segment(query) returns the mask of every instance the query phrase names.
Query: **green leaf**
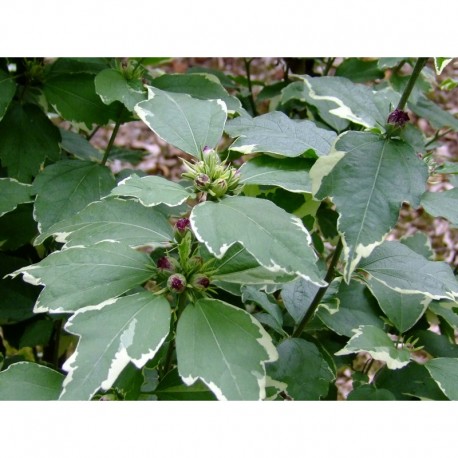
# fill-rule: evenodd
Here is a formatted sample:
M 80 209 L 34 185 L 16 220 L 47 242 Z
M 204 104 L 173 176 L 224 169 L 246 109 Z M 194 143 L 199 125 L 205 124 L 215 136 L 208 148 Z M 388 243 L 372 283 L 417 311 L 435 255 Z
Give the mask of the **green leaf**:
M 314 98 L 310 95 L 311 93 L 309 87 L 302 81 L 297 81 L 290 84 L 282 90 L 282 103 L 285 104 L 291 100 L 297 100 L 315 108 L 318 112 L 320 118 L 334 130 L 340 132 L 346 129 L 349 125 L 349 121 L 331 113 L 331 110 L 335 108 L 336 104 L 327 100 Z
M 310 170 L 315 197 L 319 199 L 330 197 L 336 205 L 339 214 L 338 229 L 344 244 L 344 257 L 346 264 L 343 277 L 348 282 L 359 261 L 368 256 L 376 246 L 380 245 L 397 221 L 402 203 L 408 200 L 414 208 L 419 205 L 421 196 L 425 189 L 428 173 L 426 164 L 417 157 L 414 150 L 407 144 L 399 140 L 387 140 L 381 136 L 365 132 L 349 132 L 341 135 L 335 146 L 335 152 L 326 158 L 320 158 Z
M 221 84 L 225 87 L 234 89 L 238 87 L 234 82 L 233 78 L 229 75 L 227 75 L 222 71 L 211 68 L 204 67 L 200 66 L 192 66 L 187 69 L 187 73 L 190 74 L 196 73 L 203 74 L 208 74 L 216 76 Z
M 446 174 L 458 174 L 458 162 L 451 162 L 445 161 L 444 163 L 439 166 L 436 170 L 437 173 Z
M 34 287 L 25 283 L 19 279 L 4 278 L 6 275 L 28 264 L 25 260 L 4 254 L 0 252 L 0 325 L 3 325 L 24 320 L 34 316 L 33 309 L 34 304 L 39 291 Z
M 213 100 L 220 99 L 226 104 L 228 112 L 244 113 L 240 100 L 236 96 L 231 96 L 221 84 L 218 77 L 209 73 L 193 73 L 185 74 L 164 74 L 152 80 L 151 85 L 159 89 L 172 93 L 178 93 L 187 94 L 194 98 L 204 100 Z
M 7 73 L 0 69 L 0 120 L 2 119 L 6 112 L 10 103 L 12 100 L 16 91 L 16 85 L 14 81 Z
M 449 265 L 444 262 L 436 262 L 427 260 L 422 256 L 416 253 L 406 246 L 396 241 L 389 241 L 374 249 L 371 255 L 360 263 L 359 268 L 369 274 L 368 281 L 372 278 L 401 293 L 408 294 L 423 294 L 433 299 L 453 299 L 458 296 L 458 284 Z
M 141 393 L 141 388 L 144 382 L 144 377 L 141 369 L 137 369 L 133 363 L 129 362 L 119 375 L 112 387 L 114 390 L 122 396 L 124 400 L 138 400 Z
M 18 270 L 11 274 L 13 278 L 22 273 L 25 281 L 32 284 L 45 286 L 36 302 L 34 312 L 39 313 L 49 311 L 56 313 L 63 312 L 72 312 L 86 306 L 99 304 L 104 301 L 112 299 L 145 282 L 151 278 L 154 267 L 150 258 L 147 254 L 138 252 L 122 244 L 109 242 L 102 242 L 93 246 L 87 247 L 73 247 L 59 252 L 55 252 L 48 256 L 38 263 Z
M 288 312 L 297 324 L 300 322 L 310 306 L 319 289 L 319 287 L 314 284 L 307 281 L 302 278 L 298 278 L 293 281 L 286 283 L 283 287 L 281 293 L 281 297 Z M 337 279 L 331 283 L 320 303 L 321 304 L 325 304 L 327 308 L 338 308 L 338 300 L 336 300 L 334 296 L 339 288 L 340 280 Z
M 37 195 L 35 203 L 35 217 L 39 224 L 40 232 L 46 231 L 54 224 L 74 215 L 92 202 L 98 200 L 108 194 L 115 185 L 114 177 L 107 167 L 92 162 L 75 160 L 64 160 L 48 166 L 38 175 L 33 184 L 33 190 Z
M 283 318 L 281 310 L 278 304 L 270 299 L 265 292 L 260 291 L 255 287 L 246 285 L 242 287 L 242 300 L 244 303 L 249 302 L 254 302 L 257 304 L 271 316 L 272 316 L 278 325 L 279 328 L 281 328 L 283 324 Z
M 378 376 L 377 374 L 376 387 L 386 389 L 395 394 L 397 400 L 409 400 L 416 398 L 427 400 L 445 400 L 446 398 L 437 386 L 424 366 L 412 361 L 405 367 L 396 371 L 388 370 L 382 370 Z
M 43 345 L 48 345 L 54 328 L 54 324 L 52 320 L 45 318 L 42 314 L 40 318 L 40 315 L 30 322 L 26 324 L 23 332 L 19 340 L 19 344 L 18 348 L 30 347 L 34 347 L 38 345 L 45 346 Z
M 214 259 L 212 266 L 217 272 L 211 278 L 218 282 L 226 282 L 238 284 L 254 284 L 263 285 L 270 284 L 285 283 L 294 279 L 296 275 L 289 275 L 279 271 L 277 272 L 268 270 L 260 265 L 252 255 L 238 243 L 235 243 L 227 250 L 221 259 L 215 259 L 207 249 L 203 245 L 201 248 L 201 253 L 205 260 Z
M 336 353 L 337 356 L 363 352 L 368 352 L 373 359 L 385 362 L 388 368 L 393 370 L 400 369 L 408 364 L 410 360 L 410 352 L 403 348 L 399 349 L 395 347 L 395 344 L 385 332 L 377 327 L 370 325 L 363 325 L 353 330 L 354 335 L 350 339 L 345 347 Z
M 246 312 L 222 301 L 211 299 L 202 299 L 193 304 L 188 304 L 178 321 L 176 344 L 179 375 L 188 386 L 200 378 L 220 400 L 259 400 L 265 398 L 265 363 L 276 360 L 278 355 L 270 337 L 258 322 Z
M 50 67 L 50 76 L 54 76 L 61 74 L 86 73 L 94 75 L 109 67 L 108 59 L 104 58 L 83 58 L 58 58 Z
M 338 334 L 349 337 L 353 335 L 353 328 L 357 325 L 370 325 L 382 329 L 384 324 L 380 317 L 381 313 L 374 298 L 364 284 L 355 280 L 351 280 L 349 284 L 341 282 L 336 297 L 338 301 L 338 310 L 324 306 L 320 306 L 316 313 L 319 319 L 329 328 Z
M 17 179 L 21 182 L 30 182 L 32 177 L 37 175 L 46 158 L 53 160 L 58 160 L 60 153 L 59 143 L 60 139 L 59 131 L 37 105 L 12 103 L 0 125 L 0 156 L 3 166 L 8 168 L 9 176 Z
M 135 197 L 140 203 L 146 207 L 158 205 L 162 203 L 170 207 L 177 206 L 183 203 L 189 198 L 196 197 L 193 193 L 188 192 L 184 187 L 179 184 L 159 176 L 146 176 L 141 178 L 133 174 L 121 181 L 116 188 L 111 191 L 111 195 Z
M 319 101 L 326 101 L 332 103 L 334 107 L 328 111 L 334 115 L 350 121 L 368 128 L 372 128 L 384 125 L 388 114 L 381 111 L 376 101 L 373 90 L 367 86 L 360 84 L 356 84 L 346 78 L 336 76 L 328 77 L 312 77 L 307 76 L 301 78 L 309 92 L 309 96 L 313 99 Z
M 139 103 L 135 108 L 136 114 L 161 138 L 167 142 L 198 158 L 202 156 L 202 151 L 205 146 L 212 148 L 216 147 L 222 135 L 227 115 L 227 109 L 225 103 L 220 100 L 201 100 L 193 98 L 189 95 L 172 93 L 148 86 L 148 100 Z
M 458 226 L 458 188 L 454 188 L 449 190 L 440 192 L 425 192 L 421 200 L 421 204 L 427 213 L 435 217 L 442 217 L 448 219 L 454 226 Z
M 13 251 L 32 242 L 38 232 L 37 225 L 33 218 L 33 206 L 30 204 L 21 204 L 14 210 L 6 214 L 0 218 L 0 249 L 6 251 Z
M 429 307 L 429 310 L 441 317 L 452 327 L 456 330 L 458 330 L 458 302 L 439 301 L 441 302 L 432 302 Z
M 426 368 L 443 393 L 451 400 L 458 400 L 458 387 L 456 381 L 458 378 L 458 358 L 435 358 L 425 363 Z
M 392 58 L 382 58 L 378 59 L 378 68 L 382 69 L 383 70 L 396 67 L 406 58 L 399 57 L 396 57 Z
M 31 193 L 31 185 L 23 183 L 21 183 L 13 178 L 0 178 L 0 217 L 7 213 L 16 209 L 19 204 L 32 202 Z
M 42 401 L 57 400 L 59 396 L 64 376 L 58 372 L 50 368 L 29 362 L 19 362 L 11 365 L 5 370 L 0 373 L 0 400 L 33 401 L 38 400 Z
M 240 117 L 228 121 L 225 130 L 232 138 L 238 137 L 228 149 L 245 154 L 251 154 L 261 152 L 273 154 L 278 156 L 295 157 L 303 155 L 314 158 L 320 156 L 326 155 L 330 152 L 332 144 L 336 137 L 334 132 L 319 128 L 311 121 L 292 120 L 282 112 L 275 111 L 254 118 Z
M 99 388 L 106 390 L 110 388 L 124 368 L 131 362 L 138 368 L 143 367 L 148 360 L 152 359 L 161 346 L 169 333 L 171 312 L 169 302 L 162 296 L 156 296 L 148 291 L 119 298 L 108 303 L 82 309 L 70 318 L 65 326 L 65 330 L 80 337 L 77 347 L 71 357 L 65 362 L 63 369 L 68 372 L 63 385 L 61 400 L 88 400 L 96 393 Z
M 199 380 L 189 386 L 183 383 L 178 373 L 177 368 L 171 371 L 163 378 L 154 391 L 154 393 L 158 398 L 158 400 L 163 400 L 170 401 L 175 400 L 179 401 L 192 400 L 198 400 L 202 401 L 211 400 L 216 400 L 215 396 L 207 387 L 204 383 Z
M 94 79 L 94 75 L 86 73 L 68 74 L 64 73 L 52 77 L 46 80 L 43 89 L 45 95 L 48 101 L 62 118 L 68 121 L 79 123 L 84 123 L 89 130 L 93 124 L 103 125 L 118 118 L 120 105 L 116 104 L 110 105 L 109 107 L 104 104 L 95 90 Z
M 272 99 L 276 97 L 281 96 L 283 90 L 289 83 L 286 81 L 283 81 L 275 83 L 269 85 L 265 85 L 262 89 L 258 94 L 256 98 L 256 102 L 258 103 L 263 101 Z
M 105 69 L 96 76 L 94 81 L 95 85 L 95 90 L 105 104 L 108 105 L 116 101 L 121 102 L 129 111 L 133 111 L 136 104 L 142 101 L 146 100 L 146 92 L 144 91 L 140 82 L 135 80 L 131 81 L 125 78 L 125 76 L 120 72 L 114 69 Z
M 298 275 L 320 286 L 325 284 L 316 265 L 316 256 L 310 245 L 311 241 L 310 236 L 304 227 L 300 219 L 287 213 L 269 201 L 248 197 L 228 197 L 217 203 L 208 201 L 195 206 L 192 211 L 190 218 L 192 228 L 198 240 L 204 243 L 210 252 L 218 258 L 222 258 L 229 247 L 238 242 L 265 268 L 274 272 L 281 272 Z
M 251 184 L 277 186 L 292 192 L 299 193 L 311 193 L 311 181 L 308 173 L 311 167 L 311 163 L 308 159 L 296 158 L 277 159 L 267 156 L 259 156 L 241 165 L 240 170 L 240 184 L 246 185 Z
M 432 299 L 420 294 L 403 294 L 392 289 L 373 279 L 367 282 L 370 290 L 377 300 L 380 307 L 389 319 L 401 334 L 406 332 L 409 329 L 421 318 Z
M 458 119 L 448 112 L 439 107 L 438 105 L 423 96 L 420 96 L 415 103 L 411 102 L 408 103 L 408 107 L 418 116 L 427 120 L 434 129 L 440 129 L 444 127 L 449 127 L 455 130 L 458 130 Z
M 278 361 L 268 364 L 267 369 L 268 375 L 272 380 L 270 384 L 282 383 L 277 387 L 286 391 L 291 398 L 298 400 L 318 400 L 322 397 L 325 397 L 328 391 L 330 382 L 334 379 L 334 374 L 316 346 L 312 343 L 299 338 L 290 338 L 283 341 L 277 348 L 279 356 Z
M 439 57 L 435 57 L 434 60 L 434 64 L 437 76 L 438 75 L 440 75 L 444 69 L 453 59 L 451 58 Z
M 418 338 L 418 342 L 414 345 L 423 347 L 423 352 L 426 352 L 432 356 L 437 357 L 458 358 L 458 347 L 455 343 L 451 343 L 449 338 L 444 335 L 440 335 L 428 330 L 420 330 L 414 332 L 412 337 L 416 339 Z
M 395 395 L 391 392 L 387 390 L 382 388 L 378 389 L 372 385 L 364 385 L 355 389 L 348 395 L 347 400 L 352 401 L 392 401 L 396 400 Z
M 432 260 L 434 257 L 434 253 L 432 249 L 431 244 L 429 237 L 425 234 L 420 232 L 416 232 L 416 233 L 410 236 L 400 239 L 399 242 L 405 245 L 418 254 L 428 259 Z
M 37 238 L 34 243 L 39 246 L 50 235 L 55 235 L 58 242 L 65 243 L 67 247 L 78 245 L 91 245 L 103 241 L 113 241 L 121 242 L 132 247 L 151 246 L 149 247 L 168 246 L 173 238 L 173 230 L 166 217 L 158 210 L 146 208 L 138 202 L 131 200 L 126 201 L 114 198 L 92 203 L 75 215 L 55 224 Z
M 368 81 L 372 81 L 376 79 L 382 79 L 384 76 L 384 72 L 379 69 L 378 62 L 377 60 L 365 60 L 357 58 L 347 58 L 336 69 L 334 76 L 345 77 L 356 83 L 363 83 Z
M 82 136 L 74 132 L 64 129 L 60 128 L 60 133 L 62 138 L 61 145 L 64 150 L 75 156 L 75 157 L 84 161 L 101 162 L 103 157 L 103 153 L 99 150 L 94 147 L 91 143 Z

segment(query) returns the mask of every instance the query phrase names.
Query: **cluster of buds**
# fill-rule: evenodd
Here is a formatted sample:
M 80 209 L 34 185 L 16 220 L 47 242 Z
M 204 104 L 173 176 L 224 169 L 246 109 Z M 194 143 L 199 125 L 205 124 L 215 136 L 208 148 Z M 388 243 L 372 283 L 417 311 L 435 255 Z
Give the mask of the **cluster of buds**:
M 221 161 L 215 150 L 205 147 L 202 153 L 203 160 L 193 164 L 183 159 L 183 164 L 186 170 L 182 176 L 193 180 L 194 186 L 197 191 L 204 192 L 209 194 L 214 197 L 219 198 L 230 192 L 237 193 L 239 189 L 239 182 L 240 178 L 238 170 L 231 166 L 227 165 L 225 161 Z
M 144 68 L 135 60 L 122 60 L 116 62 L 116 66 L 118 70 L 122 73 L 127 80 L 136 80 L 142 77 L 144 72 Z

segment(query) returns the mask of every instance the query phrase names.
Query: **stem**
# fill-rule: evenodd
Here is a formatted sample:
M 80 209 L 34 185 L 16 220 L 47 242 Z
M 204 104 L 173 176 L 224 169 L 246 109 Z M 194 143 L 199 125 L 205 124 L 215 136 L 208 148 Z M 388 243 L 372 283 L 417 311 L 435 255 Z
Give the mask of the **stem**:
M 163 377 L 168 373 L 171 368 L 173 352 L 175 347 L 175 337 L 173 335 L 168 345 L 168 346 L 163 367 L 162 376 Z M 176 331 L 178 320 L 185 307 L 186 303 L 186 294 L 181 294 L 179 297 L 177 302 L 176 317 L 171 327 L 171 333 L 176 334 Z
M 364 374 L 368 375 L 369 371 L 371 368 L 374 362 L 374 359 L 372 358 L 370 358 L 366 363 L 364 366 L 363 371 Z
M 397 107 L 397 110 L 404 110 L 405 106 L 413 88 L 417 79 L 420 74 L 422 69 L 426 65 L 428 58 L 418 58 L 414 68 L 407 84 L 404 90 L 400 100 Z
M 311 304 L 306 313 L 292 335 L 292 337 L 299 337 L 302 333 L 305 327 L 309 321 L 313 316 L 321 301 L 331 282 L 335 276 L 335 268 L 340 257 L 343 247 L 342 239 L 340 238 L 335 250 L 326 275 L 324 280 L 327 282 L 327 285 L 320 288 L 317 292 Z
M 406 60 L 402 60 L 393 70 L 393 73 L 396 74 L 397 74 L 406 62 Z
M 90 141 L 94 136 L 100 128 L 102 126 L 98 125 L 87 137 L 87 140 Z
M 323 76 L 327 76 L 335 60 L 335 58 L 329 58 L 326 64 L 326 66 L 323 73 Z
M 427 147 L 433 143 L 440 138 L 444 136 L 453 131 L 453 129 L 448 129 L 444 132 L 440 134 L 440 130 L 441 129 L 437 130 L 433 137 L 425 144 L 425 148 Z
M 112 148 L 121 123 L 121 118 L 122 108 L 121 108 L 114 128 L 112 133 L 108 144 L 101 162 L 101 165 L 105 165 L 107 161 L 110 152 Z
M 250 65 L 252 61 L 252 59 L 248 59 L 244 58 L 245 69 L 247 78 L 247 82 L 249 91 L 249 99 L 253 114 L 253 116 L 257 116 L 257 112 L 254 100 L 252 86 L 251 80 Z

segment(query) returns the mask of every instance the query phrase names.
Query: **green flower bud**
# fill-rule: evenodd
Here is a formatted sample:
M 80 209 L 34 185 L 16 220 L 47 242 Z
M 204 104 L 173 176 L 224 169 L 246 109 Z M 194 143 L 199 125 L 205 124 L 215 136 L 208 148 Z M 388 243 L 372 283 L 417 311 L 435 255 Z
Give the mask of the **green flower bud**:
M 228 187 L 227 181 L 223 179 L 219 179 L 212 183 L 210 190 L 211 188 L 212 194 L 216 197 L 220 197 L 227 193 Z
M 203 191 L 207 190 L 208 187 L 210 183 L 210 179 L 208 175 L 202 173 L 198 175 L 197 175 L 194 181 L 195 187 L 199 190 Z

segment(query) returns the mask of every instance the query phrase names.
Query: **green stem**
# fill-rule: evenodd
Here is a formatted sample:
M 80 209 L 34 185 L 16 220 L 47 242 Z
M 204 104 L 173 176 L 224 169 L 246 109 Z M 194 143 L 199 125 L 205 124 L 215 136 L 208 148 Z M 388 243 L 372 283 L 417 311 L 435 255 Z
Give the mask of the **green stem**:
M 107 161 L 109 155 L 112 148 L 120 126 L 121 124 L 121 114 L 123 109 L 121 108 L 114 128 L 112 133 L 108 144 L 101 162 L 101 165 L 105 165 Z
M 176 330 L 179 318 L 185 307 L 187 302 L 186 299 L 187 299 L 186 294 L 181 294 L 177 300 L 176 317 L 171 326 L 171 331 L 172 337 L 168 345 L 167 352 L 166 354 L 162 372 L 162 376 L 161 378 L 165 376 L 169 371 L 171 369 L 173 352 L 175 347 L 175 340 Z
M 97 126 L 96 126 L 94 130 L 87 136 L 87 140 L 90 141 L 94 136 L 100 128 L 101 126 L 99 125 Z
M 407 84 L 403 92 L 400 100 L 397 107 L 397 110 L 404 110 L 405 106 L 413 88 L 417 79 L 419 76 L 424 66 L 426 65 L 428 58 L 418 58 L 414 68 Z
M 326 64 L 326 66 L 323 73 L 323 76 L 327 76 L 335 60 L 335 58 L 329 58 Z
M 398 73 L 403 66 L 405 64 L 406 60 L 402 60 L 393 70 L 393 73 L 396 74 Z
M 327 285 L 320 288 L 317 292 L 310 306 L 299 324 L 293 333 L 291 337 L 299 337 L 302 333 L 305 327 L 309 321 L 313 316 L 330 284 L 335 276 L 335 268 L 337 264 L 341 254 L 343 247 L 342 239 L 340 238 L 338 243 L 336 247 L 331 261 L 326 275 L 324 280 L 327 282 Z
M 250 67 L 252 60 L 253 59 L 248 59 L 244 58 L 245 69 L 247 78 L 247 82 L 249 91 L 249 99 L 252 110 L 253 116 L 257 115 L 256 105 L 255 105 L 253 93 L 251 79 Z
M 432 144 L 433 143 L 440 138 L 444 136 L 453 131 L 453 129 L 448 129 L 444 132 L 440 134 L 440 130 L 441 129 L 437 130 L 433 137 L 425 144 L 425 148 Z

